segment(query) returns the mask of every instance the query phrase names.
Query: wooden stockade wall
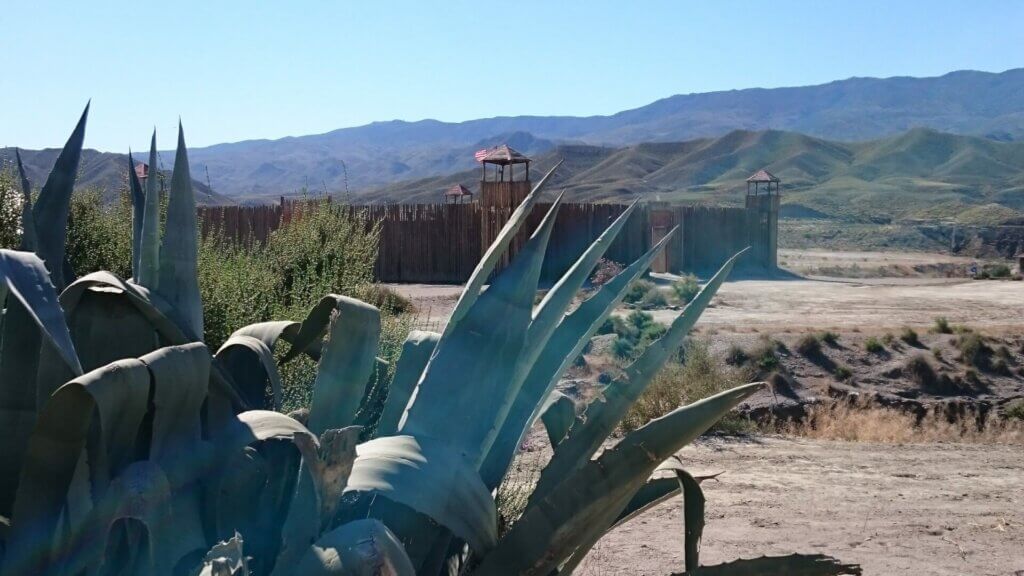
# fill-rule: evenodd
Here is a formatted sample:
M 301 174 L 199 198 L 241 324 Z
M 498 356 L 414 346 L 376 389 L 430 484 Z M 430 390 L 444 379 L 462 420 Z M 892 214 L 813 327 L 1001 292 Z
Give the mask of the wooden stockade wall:
M 508 219 L 512 209 L 482 206 L 478 203 L 462 204 L 408 204 L 345 206 L 341 208 L 366 219 L 367 225 L 380 223 L 380 242 L 375 270 L 376 280 L 383 282 L 432 283 L 461 283 L 468 279 L 490 242 Z M 667 247 L 665 262 L 669 271 L 691 271 L 703 273 L 716 269 L 731 255 L 749 245 L 753 248 L 741 263 L 740 268 L 771 269 L 775 266 L 777 211 L 766 213 L 760 205 L 744 208 L 691 206 L 673 207 L 646 205 L 637 209 L 606 253 L 606 258 L 625 264 L 635 260 L 652 246 L 652 226 L 667 230 L 678 225 L 680 230 Z M 582 204 L 564 203 L 560 208 L 548 247 L 541 282 L 550 283 L 558 279 L 584 250 L 627 206 L 619 204 Z M 245 207 L 200 207 L 201 230 L 204 235 L 218 229 L 227 237 L 244 242 L 265 242 L 272 231 L 295 216 L 299 205 L 286 202 L 276 205 Z M 550 208 L 550 204 L 537 204 L 510 249 L 511 254 L 516 253 Z M 499 263 L 499 269 L 508 263 L 507 256 Z

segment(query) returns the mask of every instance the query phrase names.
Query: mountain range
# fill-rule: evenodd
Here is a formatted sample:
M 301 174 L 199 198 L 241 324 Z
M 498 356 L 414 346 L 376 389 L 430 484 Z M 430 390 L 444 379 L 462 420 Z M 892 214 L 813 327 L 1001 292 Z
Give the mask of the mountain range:
M 736 130 L 717 138 L 702 138 L 683 142 L 645 143 L 624 147 L 561 145 L 535 159 L 532 170 L 539 173 L 564 160 L 547 187 L 548 192 L 564 191 L 569 201 L 626 201 L 638 197 L 654 201 L 742 205 L 746 178 L 763 167 L 782 180 L 783 216 L 835 218 L 844 220 L 886 222 L 898 219 L 946 219 L 955 217 L 965 222 L 996 223 L 1024 218 L 1024 142 L 1000 142 L 980 137 L 956 135 L 918 127 L 899 135 L 862 142 L 836 142 L 793 132 Z M 438 202 L 444 189 L 459 183 L 477 191 L 480 171 L 473 169 L 459 173 L 381 186 L 367 192 L 361 197 L 370 202 Z
M 642 107 L 603 117 L 537 116 L 499 117 L 452 123 L 433 120 L 381 122 L 314 135 L 232 143 L 190 149 L 190 159 L 201 203 L 264 202 L 305 190 L 374 201 L 435 201 L 445 183 L 473 184 L 478 178 L 472 152 L 504 142 L 535 159 L 538 170 L 563 155 L 567 162 L 556 178 L 575 198 L 605 200 L 641 194 L 668 200 L 737 202 L 742 178 L 765 165 L 783 179 L 789 210 L 818 210 L 823 214 L 861 217 L 851 200 L 861 199 L 884 217 L 926 214 L 928 206 L 993 206 L 984 210 L 1021 210 L 1020 141 L 1024 141 L 1024 68 L 997 73 L 960 71 L 933 78 L 852 78 L 809 87 L 736 90 L 671 96 Z M 126 161 L 123 155 L 86 151 L 80 183 L 106 187 L 120 186 Z M 51 164 L 56 151 L 23 152 L 31 173 Z

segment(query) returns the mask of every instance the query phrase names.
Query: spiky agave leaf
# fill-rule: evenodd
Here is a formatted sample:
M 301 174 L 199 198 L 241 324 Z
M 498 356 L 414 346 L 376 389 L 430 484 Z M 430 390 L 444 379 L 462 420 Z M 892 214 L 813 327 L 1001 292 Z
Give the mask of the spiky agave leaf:
M 321 536 L 302 558 L 294 571 L 305 576 L 357 576 L 368 575 L 393 576 L 415 576 L 415 571 L 401 544 L 386 526 L 377 520 L 365 519 L 345 524 Z
M 21 184 L 23 197 L 22 210 L 22 236 L 19 250 L 27 251 L 34 251 L 37 243 L 34 218 L 32 215 L 32 200 L 31 185 L 27 177 L 19 151 L 16 147 L 15 151 L 17 167 Z
M 156 133 L 155 128 L 151 140 L 151 145 L 149 155 L 149 172 L 146 182 L 140 239 L 139 251 L 133 255 L 135 282 L 151 290 L 158 288 L 160 259 L 159 255 L 160 247 L 160 203 L 158 183 L 159 175 L 156 142 Z
M 145 195 L 135 169 L 135 162 L 131 151 L 129 149 L 128 160 L 128 178 L 130 197 L 132 208 L 132 274 L 134 278 L 139 278 L 139 257 L 142 252 L 142 233 L 145 208 Z
M 632 432 L 616 445 L 571 473 L 537 504 L 529 507 L 491 553 L 486 556 L 474 574 L 535 576 L 546 575 L 557 569 L 566 570 L 565 563 L 571 560 L 578 561 L 615 520 L 632 497 L 659 464 L 705 431 L 737 404 L 761 388 L 763 382 L 738 387 L 680 408 Z
M 543 471 L 531 499 L 531 503 L 542 500 L 559 482 L 588 461 L 616 427 L 631 406 L 640 396 L 671 354 L 681 346 L 684 338 L 688 334 L 710 302 L 744 250 L 729 259 L 674 321 L 663 336 L 649 345 L 641 355 L 623 371 L 625 375 L 615 380 L 605 388 L 600 401 L 592 402 L 588 408 L 586 421 L 570 430 L 568 437 L 562 442 Z
M 37 233 L 35 251 L 45 263 L 50 275 L 52 283 L 58 290 L 62 290 L 71 279 L 64 276 L 65 261 L 66 233 L 72 194 L 80 160 L 89 108 L 88 103 L 75 128 L 61 152 L 40 193 L 32 211 L 35 229 Z
M 474 304 L 487 280 L 493 272 L 498 261 L 507 250 L 520 228 L 524 224 L 531 213 L 532 209 L 548 180 L 558 167 L 562 164 L 563 160 L 559 160 L 534 187 L 511 215 L 488 248 L 468 280 L 464 289 L 450 316 L 444 332 L 446 336 L 462 319 Z
M 215 357 L 231 376 L 236 385 L 238 391 L 249 406 L 253 407 L 280 410 L 282 399 L 282 380 L 273 356 L 273 351 L 260 339 L 245 335 L 232 335 L 218 350 Z M 270 394 L 267 399 L 268 386 Z
M 19 474 L 39 407 L 37 383 L 41 351 L 45 350 L 52 358 L 50 362 L 62 377 L 80 375 L 82 371 L 74 345 L 64 321 L 64 315 L 44 263 L 33 253 L 0 250 L 0 306 L 6 299 L 6 310 L 2 324 L 3 344 L 0 354 L 0 451 L 5 455 L 0 460 L 0 514 L 10 516 L 19 478 Z
M 183 131 L 179 122 L 177 150 L 168 201 L 165 231 L 159 250 L 159 260 L 158 283 L 155 289 L 172 307 L 172 317 L 193 340 L 200 340 L 203 335 L 203 314 L 201 297 L 198 282 L 198 234 L 196 218 L 196 207 Z
M 500 426 L 516 393 L 511 377 L 519 360 L 531 317 L 532 307 L 545 251 L 560 203 L 556 200 L 535 232 L 508 266 L 475 301 L 455 327 L 447 330 L 439 342 L 410 401 L 398 431 L 403 434 L 430 437 L 446 441 L 474 467 L 481 465 L 494 429 Z
M 498 436 L 487 457 L 481 475 L 487 485 L 493 489 L 500 484 L 523 437 L 539 414 L 539 408 L 545 398 L 549 397 L 558 381 L 608 316 L 621 301 L 630 283 L 648 269 L 653 261 L 663 250 L 677 229 L 673 230 L 642 256 L 632 263 L 560 322 L 526 377 Z
M 401 354 L 398 358 L 394 375 L 388 388 L 388 394 L 376 430 L 376 437 L 393 436 L 397 431 L 400 420 L 416 385 L 441 336 L 438 332 L 412 330 L 404 342 Z
M 577 406 L 575 400 L 560 392 L 554 391 L 545 402 L 541 409 L 541 418 L 548 436 L 551 446 L 556 447 L 567 435 L 577 416 Z

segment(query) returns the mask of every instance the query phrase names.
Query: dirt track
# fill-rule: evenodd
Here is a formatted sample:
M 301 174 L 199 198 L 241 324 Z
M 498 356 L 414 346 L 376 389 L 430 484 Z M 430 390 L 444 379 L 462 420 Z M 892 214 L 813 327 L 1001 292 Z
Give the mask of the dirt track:
M 679 453 L 694 472 L 726 471 L 718 480 L 703 484 L 707 500 L 707 524 L 702 545 L 702 564 L 715 564 L 740 558 L 797 553 L 820 553 L 837 557 L 845 563 L 861 564 L 866 575 L 1011 575 L 1024 568 L 1024 467 L 1019 446 L 932 444 L 905 446 L 799 440 L 770 437 L 748 441 L 705 439 Z M 682 571 L 682 523 L 678 496 L 605 536 L 578 572 L 585 575 L 664 575 Z

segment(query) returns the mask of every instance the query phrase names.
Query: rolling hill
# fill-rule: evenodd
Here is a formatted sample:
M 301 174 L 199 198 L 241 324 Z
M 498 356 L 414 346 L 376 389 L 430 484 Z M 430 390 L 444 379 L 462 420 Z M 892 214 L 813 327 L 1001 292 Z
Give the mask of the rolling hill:
M 76 186 L 78 189 L 93 188 L 101 190 L 105 201 L 114 202 L 125 185 L 128 162 L 127 154 L 108 153 L 85 149 L 82 154 Z M 22 150 L 21 155 L 26 172 L 35 194 L 41 189 L 60 152 L 60 149 L 46 149 L 38 151 Z M 235 200 L 212 191 L 205 183 L 193 179 L 193 187 L 197 203 L 201 205 L 217 205 L 234 204 Z M 0 167 L 11 166 L 15 161 L 15 153 L 13 149 L 4 148 L 0 150 Z M 135 156 L 135 162 L 140 161 L 140 157 Z M 164 171 L 169 174 L 169 170 Z
M 863 142 L 843 143 L 786 131 L 734 131 L 717 138 L 705 138 L 675 143 L 646 143 L 619 148 L 583 145 L 563 145 L 535 159 L 535 171 L 547 170 L 559 157 L 565 160 L 547 189 L 565 191 L 569 201 L 626 201 L 639 196 L 652 201 L 676 201 L 739 205 L 743 200 L 746 176 L 765 167 L 783 181 L 783 216 L 820 217 L 865 222 L 884 222 L 896 219 L 960 219 L 966 223 L 993 223 L 1024 218 L 1024 142 L 1003 142 L 918 128 L 895 136 Z M 370 190 L 358 198 L 374 202 L 437 202 L 443 190 L 457 182 L 478 190 L 479 172 L 471 170 L 454 174 L 387 185 Z
M 767 89 L 759 88 L 672 96 L 632 110 L 606 116 L 579 117 L 561 116 L 494 117 L 451 124 L 434 120 L 381 122 L 314 135 L 270 140 L 254 140 L 194 149 L 189 152 L 195 175 L 209 167 L 214 188 L 227 196 L 259 197 L 274 196 L 306 188 L 336 192 L 363 189 L 404 180 L 438 176 L 473 167 L 473 150 L 503 142 L 534 156 L 560 144 L 583 144 L 618 147 L 648 142 L 676 142 L 724 135 L 733 130 L 783 130 L 840 141 L 864 141 L 891 136 L 919 127 L 1004 141 L 1024 139 L 1024 68 L 998 73 L 960 71 L 933 78 L 852 78 L 815 86 Z

